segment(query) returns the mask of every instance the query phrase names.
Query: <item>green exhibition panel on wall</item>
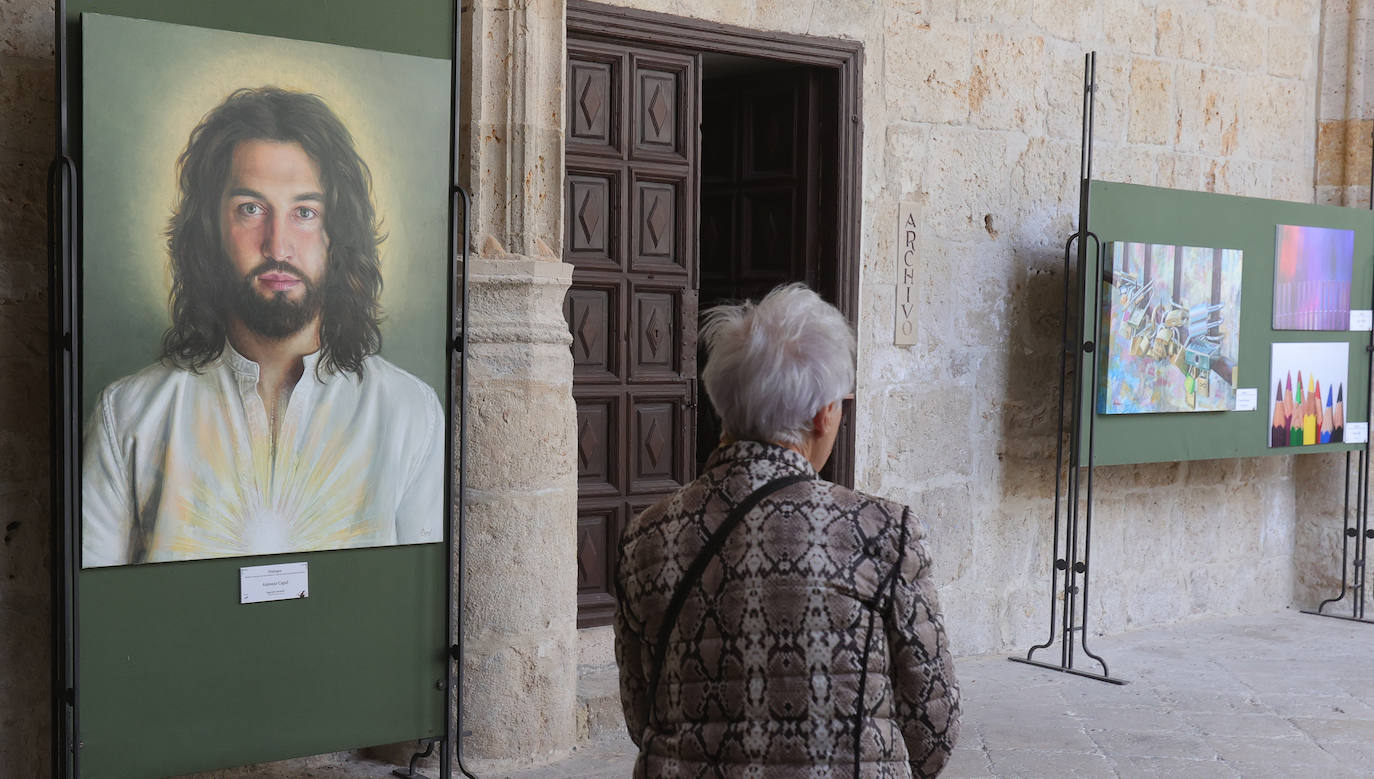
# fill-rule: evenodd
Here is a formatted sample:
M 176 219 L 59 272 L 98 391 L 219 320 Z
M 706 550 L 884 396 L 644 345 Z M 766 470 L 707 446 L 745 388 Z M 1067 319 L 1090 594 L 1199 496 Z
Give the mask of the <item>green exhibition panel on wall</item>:
M 67 2 L 72 153 L 81 181 L 80 417 L 83 421 L 78 602 L 76 613 L 78 764 L 80 777 L 161 777 L 444 734 L 447 627 L 448 374 L 452 5 L 431 0 L 399 4 L 350 1 L 192 3 L 164 0 Z M 316 349 L 296 362 L 302 373 L 269 390 L 271 354 L 314 332 Z
M 1097 375 L 1084 371 L 1080 462 L 1100 465 L 1348 451 L 1364 446 L 1345 440 L 1345 420 L 1357 426 L 1348 436 L 1359 441 L 1358 425 L 1368 421 L 1370 331 L 1350 329 L 1371 306 L 1371 286 L 1374 282 L 1374 213 L 1362 210 L 1092 181 L 1087 229 L 1100 239 L 1105 281 L 1101 291 L 1096 286 L 1096 245 L 1089 239 L 1084 305 L 1085 341 L 1094 340 L 1092 325 L 1101 293 L 1102 311 L 1095 343 Z M 1254 410 L 1235 410 L 1245 406 L 1247 390 L 1253 393 Z M 1090 370 L 1094 353 L 1085 355 Z

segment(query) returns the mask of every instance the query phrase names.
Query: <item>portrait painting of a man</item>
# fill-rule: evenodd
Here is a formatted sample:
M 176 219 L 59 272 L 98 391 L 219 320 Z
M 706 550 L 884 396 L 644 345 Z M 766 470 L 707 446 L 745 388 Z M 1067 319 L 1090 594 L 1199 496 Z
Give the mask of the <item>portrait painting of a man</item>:
M 84 567 L 442 541 L 446 415 L 433 386 L 383 356 L 383 251 L 388 239 L 374 199 L 374 174 L 345 122 L 323 97 L 304 89 L 259 84 L 234 87 L 192 127 L 176 160 L 174 198 L 163 236 L 169 278 L 166 325 L 153 362 L 107 384 L 96 396 L 82 440 L 82 550 Z M 87 251 L 86 279 L 99 273 Z

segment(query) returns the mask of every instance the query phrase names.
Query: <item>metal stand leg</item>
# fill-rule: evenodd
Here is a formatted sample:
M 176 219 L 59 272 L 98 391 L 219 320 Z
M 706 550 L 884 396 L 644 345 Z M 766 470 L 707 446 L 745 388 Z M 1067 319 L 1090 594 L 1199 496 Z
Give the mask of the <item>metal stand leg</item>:
M 419 745 L 424 747 L 423 751 L 418 751 L 411 756 L 408 769 L 394 769 L 392 775 L 404 779 L 427 779 L 426 775 L 416 772 L 419 761 L 432 755 L 436 744 L 440 743 L 444 740 L 439 737 L 418 739 Z
M 1374 529 L 1370 528 L 1368 512 L 1369 482 L 1368 467 L 1370 462 L 1365 451 L 1358 451 L 1357 464 L 1355 520 L 1353 527 L 1350 520 L 1349 472 L 1350 464 L 1350 452 L 1346 453 L 1345 498 L 1341 572 L 1342 576 L 1340 595 L 1322 601 L 1315 610 L 1303 610 L 1302 613 L 1350 621 L 1374 623 L 1371 619 L 1366 619 L 1365 610 L 1367 598 L 1367 580 L 1369 540 L 1374 537 Z M 1339 602 L 1346 597 L 1348 591 L 1351 595 L 1351 615 L 1328 614 L 1323 611 L 1327 605 Z M 1354 548 L 1353 556 L 1349 553 L 1353 541 Z
M 1096 345 L 1101 314 L 1102 248 L 1097 236 L 1087 230 L 1088 220 L 1095 83 L 1095 52 L 1086 56 L 1083 101 L 1083 139 L 1080 174 L 1080 201 L 1079 232 L 1070 237 L 1065 246 L 1064 263 L 1063 337 L 1059 382 L 1059 417 L 1055 480 L 1053 557 L 1050 573 L 1050 626 L 1047 640 L 1030 648 L 1025 657 L 1009 657 L 1013 661 L 1116 684 L 1125 684 L 1124 680 L 1111 677 L 1105 660 L 1087 648 L 1087 626 L 1093 496 L 1094 426 L 1089 404 L 1095 404 L 1098 363 Z M 1095 261 L 1092 269 L 1091 292 L 1094 302 L 1091 322 L 1079 321 L 1069 330 L 1076 313 L 1071 308 L 1071 300 L 1077 300 L 1080 312 L 1086 312 L 1089 291 L 1088 238 L 1093 239 Z M 1055 642 L 1056 612 L 1059 616 L 1060 657 L 1058 664 L 1033 660 L 1036 651 L 1049 648 Z M 1068 375 L 1073 375 L 1072 401 L 1068 405 L 1070 415 L 1068 463 L 1064 461 L 1066 385 Z M 1074 668 L 1077 648 L 1101 666 L 1101 674 Z M 1076 241 L 1078 280 L 1076 297 L 1070 298 L 1071 254 Z M 1058 611 L 1060 571 L 1064 572 L 1064 608 Z M 1082 427 L 1085 408 L 1089 410 L 1086 435 Z M 1082 446 L 1086 437 L 1086 459 Z M 1061 487 L 1067 487 L 1061 501 Z M 1070 354 L 1075 362 L 1069 369 Z M 1086 491 L 1082 486 L 1086 471 Z
M 1350 525 L 1350 453 L 1346 452 L 1346 470 L 1344 495 L 1342 557 L 1341 568 L 1342 577 L 1340 594 L 1335 597 L 1322 601 L 1315 610 L 1305 610 L 1301 613 L 1361 622 L 1374 622 L 1365 618 L 1367 558 L 1369 540 L 1374 537 L 1374 529 L 1369 528 L 1369 473 L 1371 446 L 1368 434 L 1364 446 L 1358 453 L 1355 526 Z M 1367 377 L 1366 418 L 1368 422 L 1374 407 L 1374 332 L 1366 347 Z M 1343 600 L 1347 593 L 1347 577 L 1351 583 L 1351 615 L 1347 616 L 1323 613 L 1324 606 Z M 1374 211 L 1374 160 L 1371 160 L 1370 209 Z M 1350 547 L 1353 540 L 1354 546 L 1353 561 L 1350 555 Z M 1371 144 L 1374 145 L 1374 133 L 1371 133 Z M 1374 301 L 1374 288 L 1370 298 Z

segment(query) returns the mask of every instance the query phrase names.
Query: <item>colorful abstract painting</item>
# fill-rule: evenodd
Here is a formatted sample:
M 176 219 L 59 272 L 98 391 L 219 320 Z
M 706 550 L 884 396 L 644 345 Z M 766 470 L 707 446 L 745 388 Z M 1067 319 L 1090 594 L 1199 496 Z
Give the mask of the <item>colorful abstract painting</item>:
M 1272 347 L 1271 372 L 1268 391 L 1270 404 L 1270 447 L 1299 446 L 1344 442 L 1346 396 L 1348 381 L 1349 345 L 1345 343 L 1274 343 Z
M 1273 308 L 1273 328 L 1281 330 L 1346 330 L 1349 326 L 1350 304 L 1354 248 L 1354 230 L 1348 230 L 1306 226 L 1278 225 L 1276 229 L 1276 261 Z
M 1219 411 L 1234 409 L 1239 349 L 1242 255 L 1241 250 L 1138 243 L 1114 242 L 1106 244 L 1103 295 L 1103 324 L 1107 349 L 1098 394 L 1098 413 L 1119 414 Z

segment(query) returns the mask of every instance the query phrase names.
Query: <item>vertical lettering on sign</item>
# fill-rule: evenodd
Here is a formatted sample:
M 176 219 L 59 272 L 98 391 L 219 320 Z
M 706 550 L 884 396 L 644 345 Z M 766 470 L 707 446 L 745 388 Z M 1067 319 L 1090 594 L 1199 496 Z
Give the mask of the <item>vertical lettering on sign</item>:
M 916 295 L 915 290 L 918 247 L 921 221 L 919 203 L 900 203 L 899 207 L 896 251 L 897 255 L 897 271 L 894 322 L 894 345 L 907 346 L 916 344 Z

